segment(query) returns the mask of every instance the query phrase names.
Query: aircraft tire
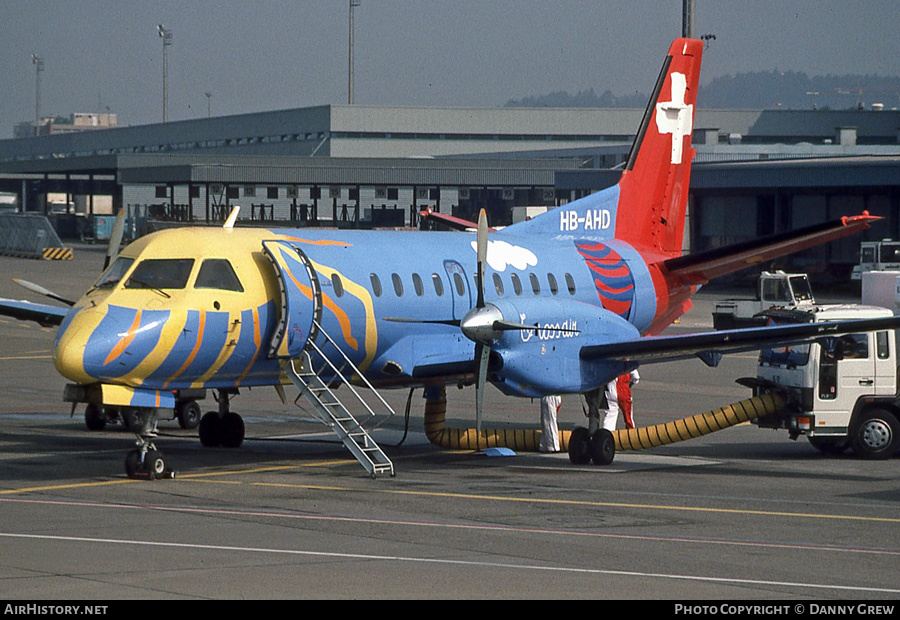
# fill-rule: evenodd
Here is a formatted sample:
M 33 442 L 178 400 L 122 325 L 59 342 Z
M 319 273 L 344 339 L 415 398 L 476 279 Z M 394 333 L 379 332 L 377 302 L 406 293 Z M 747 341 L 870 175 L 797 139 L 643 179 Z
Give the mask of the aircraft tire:
M 135 449 L 131 451 L 126 455 L 125 466 L 126 473 L 129 478 L 141 478 L 141 471 L 142 467 L 140 450 Z
M 86 407 L 84 416 L 86 425 L 89 430 L 98 431 L 103 430 L 107 423 L 107 419 L 101 405 L 90 403 Z
M 163 476 L 166 470 L 166 465 L 161 452 L 154 450 L 148 450 L 144 459 L 144 469 L 150 477 L 155 479 Z
M 220 426 L 219 430 L 222 446 L 228 448 L 239 448 L 243 441 L 245 436 L 245 426 L 241 416 L 233 412 L 229 412 L 224 415 L 220 421 Z
M 880 460 L 892 457 L 897 451 L 900 444 L 900 423 L 892 413 L 879 407 L 860 411 L 851 426 L 851 445 L 859 458 L 870 460 Z
M 217 447 L 222 445 L 221 432 L 221 423 L 217 412 L 208 412 L 202 416 L 199 424 L 198 433 L 201 444 L 205 447 Z
M 182 429 L 191 430 L 199 426 L 202 415 L 200 406 L 195 400 L 189 400 L 178 405 L 176 413 L 179 425 Z
M 614 459 L 616 450 L 615 444 L 615 440 L 611 432 L 606 429 L 600 428 L 590 439 L 590 452 L 591 460 L 597 465 L 608 465 L 612 463 Z
M 589 463 L 591 459 L 590 444 L 590 438 L 588 429 L 583 427 L 576 427 L 571 433 L 568 445 L 568 453 L 571 464 L 581 465 Z

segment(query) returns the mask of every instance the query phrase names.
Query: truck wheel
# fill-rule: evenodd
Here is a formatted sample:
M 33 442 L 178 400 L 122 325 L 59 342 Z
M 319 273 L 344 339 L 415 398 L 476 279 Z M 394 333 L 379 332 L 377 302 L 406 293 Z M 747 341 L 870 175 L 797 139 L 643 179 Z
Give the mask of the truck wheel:
M 884 409 L 868 409 L 860 412 L 851 427 L 851 443 L 855 452 L 860 458 L 872 460 L 890 458 L 897 451 L 900 434 L 900 423 L 894 415 Z

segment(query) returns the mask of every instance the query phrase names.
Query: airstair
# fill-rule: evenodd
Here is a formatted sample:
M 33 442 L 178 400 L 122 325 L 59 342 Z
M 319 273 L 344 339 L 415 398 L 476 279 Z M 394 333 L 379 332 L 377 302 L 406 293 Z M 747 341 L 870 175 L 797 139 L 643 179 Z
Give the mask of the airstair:
M 394 411 L 318 323 L 314 321 L 315 332 L 320 336 L 318 345 L 311 338 L 299 357 L 282 361 L 282 366 L 287 376 L 300 392 L 294 402 L 298 407 L 301 397 L 311 406 L 315 420 L 331 428 L 360 463 L 373 478 L 382 473 L 394 474 L 393 464 L 364 426 L 376 428 L 394 415 Z M 335 388 L 344 383 L 349 389 L 349 393 L 361 406 L 358 419 L 338 396 Z M 367 387 L 377 402 L 373 406 L 366 401 L 351 379 Z M 322 350 L 329 344 L 340 354 L 341 364 L 339 368 Z
M 308 412 L 311 407 L 313 420 L 331 428 L 373 478 L 382 473 L 394 474 L 393 464 L 364 427 L 374 429 L 395 414 L 393 410 L 321 325 L 323 303 L 321 285 L 314 265 L 296 243 L 286 240 L 263 241 L 263 247 L 278 277 L 281 298 L 279 322 L 270 344 L 269 357 L 278 359 L 285 374 L 300 391 L 294 403 Z M 338 397 L 336 390 L 343 383 L 349 390 L 342 391 L 352 403 L 359 419 L 352 414 L 349 407 Z M 363 397 L 357 387 L 368 389 L 374 397 L 376 411 Z M 300 405 L 300 399 L 305 399 L 310 407 Z

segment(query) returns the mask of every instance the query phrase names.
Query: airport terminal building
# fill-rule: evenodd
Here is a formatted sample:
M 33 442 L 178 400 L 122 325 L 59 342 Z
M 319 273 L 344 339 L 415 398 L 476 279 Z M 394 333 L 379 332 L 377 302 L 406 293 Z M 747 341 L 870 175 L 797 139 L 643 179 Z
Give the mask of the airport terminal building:
M 91 217 L 123 206 L 138 221 L 162 225 L 221 222 L 239 204 L 244 224 L 279 222 L 288 226 L 383 227 L 420 226 L 419 213 L 424 207 L 471 219 L 484 207 L 493 225 L 511 224 L 519 207 L 553 207 L 615 183 L 643 113 L 640 109 L 440 108 L 329 105 L 306 108 L 14 139 L 0 141 L 0 191 L 16 194 L 18 209 L 51 215 L 62 235 L 92 235 Z M 869 238 L 900 237 L 900 113 L 895 110 L 697 110 L 694 123 L 695 164 L 692 172 L 690 217 L 685 249 L 704 249 L 866 211 L 885 218 L 867 233 Z M 783 266 L 804 269 L 824 279 L 841 279 L 856 257 L 859 239 L 851 239 L 803 253 Z M 48 194 L 63 194 L 62 205 L 49 203 Z

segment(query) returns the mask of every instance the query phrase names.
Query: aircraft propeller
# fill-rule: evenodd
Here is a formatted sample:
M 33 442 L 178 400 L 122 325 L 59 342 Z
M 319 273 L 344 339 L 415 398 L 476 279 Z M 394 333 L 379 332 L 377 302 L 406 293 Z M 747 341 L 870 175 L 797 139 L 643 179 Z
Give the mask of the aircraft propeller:
M 534 331 L 538 330 L 538 325 L 531 325 L 505 320 L 501 311 L 496 305 L 485 302 L 484 293 L 485 267 L 488 249 L 488 225 L 485 210 L 481 209 L 478 220 L 476 248 L 477 258 L 477 270 L 475 280 L 477 291 L 476 306 L 467 312 L 459 323 L 460 329 L 466 337 L 475 342 L 476 386 L 476 431 L 480 437 L 484 400 L 484 396 L 492 343 L 502 337 L 502 332 L 514 330 Z M 577 330 L 554 328 L 558 331 L 577 332 Z
M 17 278 L 13 278 L 13 281 L 17 284 L 33 292 L 50 298 L 70 306 L 74 306 L 75 302 L 64 298 L 41 286 L 28 281 Z
M 467 312 L 461 320 L 423 319 L 400 317 L 387 317 L 383 320 L 394 322 L 428 324 L 438 324 L 458 326 L 464 335 L 475 343 L 474 361 L 476 368 L 476 432 L 480 435 L 486 384 L 492 344 L 502 337 L 503 332 L 515 330 L 526 331 L 535 331 L 539 329 L 537 324 L 531 325 L 505 320 L 502 312 L 496 305 L 486 302 L 484 292 L 485 266 L 487 261 L 489 228 L 485 211 L 483 208 L 478 216 L 476 241 L 477 269 L 475 276 L 476 292 L 476 305 Z M 576 332 L 579 330 L 556 328 L 547 328 L 562 332 Z
M 124 210 L 120 210 L 116 218 L 111 232 L 103 268 L 104 272 L 117 255 L 124 235 L 124 227 L 125 221 L 124 214 Z M 75 302 L 59 295 L 40 285 L 18 278 L 12 278 L 15 283 L 32 292 L 55 300 L 69 306 L 74 306 Z
M 111 264 L 118 254 L 124 233 L 124 225 L 125 223 L 124 210 L 120 210 L 114 222 L 109 241 L 106 256 L 104 263 L 103 271 Z

